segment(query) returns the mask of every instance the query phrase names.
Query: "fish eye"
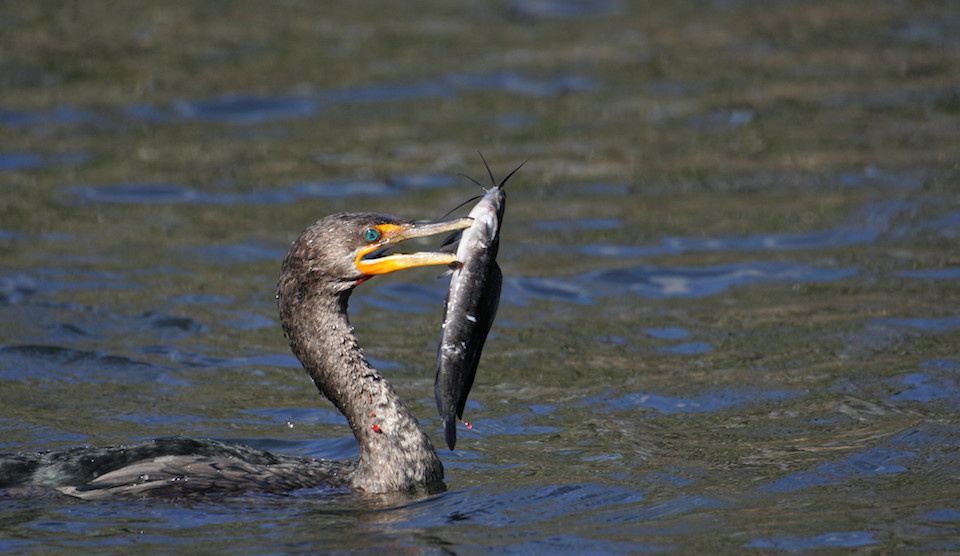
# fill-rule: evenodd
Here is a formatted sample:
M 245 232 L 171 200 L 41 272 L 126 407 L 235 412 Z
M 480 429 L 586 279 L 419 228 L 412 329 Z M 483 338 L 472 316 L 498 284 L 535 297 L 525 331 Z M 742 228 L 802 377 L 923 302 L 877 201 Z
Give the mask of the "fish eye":
M 363 236 L 366 242 L 372 243 L 380 239 L 381 235 L 378 229 L 373 228 L 369 228 L 365 230 Z

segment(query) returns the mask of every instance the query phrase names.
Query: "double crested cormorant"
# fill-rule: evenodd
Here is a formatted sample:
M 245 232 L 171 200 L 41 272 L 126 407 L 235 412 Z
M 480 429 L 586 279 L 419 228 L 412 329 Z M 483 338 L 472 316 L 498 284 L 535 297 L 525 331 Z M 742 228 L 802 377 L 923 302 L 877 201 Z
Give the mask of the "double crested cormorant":
M 0 456 L 0 489 L 12 491 L 50 487 L 68 495 L 93 499 L 121 495 L 146 496 L 193 496 L 216 492 L 237 493 L 250 490 L 281 491 L 327 485 L 380 493 L 436 488 L 442 485 L 443 468 L 433 443 L 384 377 L 364 359 L 347 316 L 347 300 L 355 287 L 372 276 L 420 266 L 451 264 L 456 256 L 448 253 L 387 253 L 388 248 L 404 240 L 469 228 L 471 218 L 424 224 L 369 212 L 329 215 L 303 231 L 285 256 L 277 289 L 278 308 L 283 329 L 293 351 L 320 390 L 346 417 L 361 449 L 358 462 L 335 462 L 304 457 L 285 456 L 217 440 L 169 438 L 107 448 L 79 448 L 39 453 Z

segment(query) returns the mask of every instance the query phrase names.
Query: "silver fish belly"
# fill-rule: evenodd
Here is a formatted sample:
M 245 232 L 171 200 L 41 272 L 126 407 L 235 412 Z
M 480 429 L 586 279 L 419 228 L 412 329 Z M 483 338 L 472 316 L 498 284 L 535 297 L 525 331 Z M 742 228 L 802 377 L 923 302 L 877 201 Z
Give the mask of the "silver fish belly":
M 456 255 L 461 266 L 453 271 L 445 305 L 440 344 L 438 350 L 435 394 L 439 412 L 444 424 L 445 440 L 450 449 L 454 449 L 456 441 L 456 423 L 462 416 L 467 397 L 474 381 L 483 346 L 497 312 L 502 284 L 502 275 L 496 260 L 499 244 L 499 230 L 505 206 L 505 195 L 502 183 L 485 194 L 468 215 L 475 220 L 470 228 L 463 231 Z

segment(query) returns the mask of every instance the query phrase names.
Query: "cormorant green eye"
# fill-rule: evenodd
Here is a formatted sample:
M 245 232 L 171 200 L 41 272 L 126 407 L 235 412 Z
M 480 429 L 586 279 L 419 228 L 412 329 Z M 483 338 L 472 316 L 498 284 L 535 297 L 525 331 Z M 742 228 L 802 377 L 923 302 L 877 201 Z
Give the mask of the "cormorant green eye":
M 378 229 L 372 228 L 368 228 L 364 233 L 364 238 L 367 242 L 372 243 L 380 239 L 380 233 Z

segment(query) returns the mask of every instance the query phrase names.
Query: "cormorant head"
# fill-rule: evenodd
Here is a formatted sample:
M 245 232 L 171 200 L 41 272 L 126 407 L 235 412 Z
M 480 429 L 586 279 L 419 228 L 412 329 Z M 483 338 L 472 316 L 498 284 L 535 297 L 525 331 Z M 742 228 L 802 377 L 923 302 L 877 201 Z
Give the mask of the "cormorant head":
M 397 244 L 409 239 L 465 229 L 473 223 L 471 218 L 435 223 L 419 223 L 386 215 L 367 213 L 343 213 L 325 217 L 306 229 L 290 248 L 283 262 L 282 277 L 291 277 L 301 284 L 323 282 L 322 286 L 336 292 L 348 291 L 372 276 L 423 266 L 449 264 L 455 262 L 455 254 L 438 252 L 388 253 L 389 249 Z

